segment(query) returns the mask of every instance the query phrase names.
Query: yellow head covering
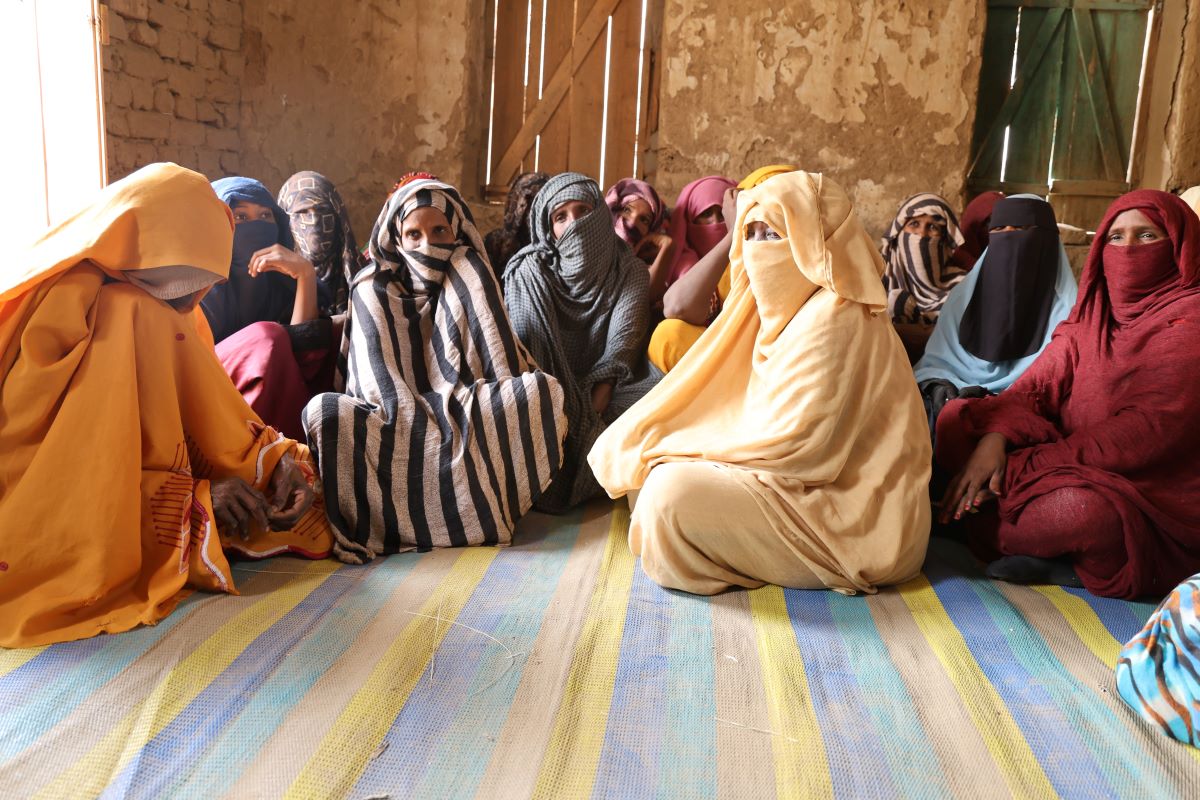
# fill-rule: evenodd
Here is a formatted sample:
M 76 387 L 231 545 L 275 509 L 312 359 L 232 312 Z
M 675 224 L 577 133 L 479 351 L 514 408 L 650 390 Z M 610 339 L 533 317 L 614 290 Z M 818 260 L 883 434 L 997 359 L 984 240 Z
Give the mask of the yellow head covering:
M 841 187 L 821 175 L 795 171 L 770 178 L 739 195 L 735 242 L 731 251 L 732 290 L 723 312 L 663 380 L 600 436 L 588 457 L 597 479 L 613 498 L 641 488 L 653 466 L 671 461 L 708 461 L 751 472 L 755 498 L 780 521 L 779 535 L 805 541 L 795 547 L 828 586 L 863 590 L 910 577 L 919 569 L 928 533 L 927 483 L 931 453 L 923 408 L 905 353 L 886 315 L 881 259 Z M 744 242 L 746 224 L 761 219 L 786 238 L 780 241 Z
M 1197 214 L 1200 214 L 1200 186 L 1193 186 L 1183 192 L 1180 196 Z
M 231 260 L 233 223 L 231 210 L 219 200 L 205 176 L 171 163 L 151 164 L 106 187 L 83 209 L 42 235 L 25 255 L 15 260 L 17 267 L 0 275 L 0 305 L 13 299 L 35 285 L 52 278 L 83 260 L 90 260 L 112 279 L 127 280 L 126 272 L 165 267 L 192 267 L 212 274 L 213 282 L 227 278 Z

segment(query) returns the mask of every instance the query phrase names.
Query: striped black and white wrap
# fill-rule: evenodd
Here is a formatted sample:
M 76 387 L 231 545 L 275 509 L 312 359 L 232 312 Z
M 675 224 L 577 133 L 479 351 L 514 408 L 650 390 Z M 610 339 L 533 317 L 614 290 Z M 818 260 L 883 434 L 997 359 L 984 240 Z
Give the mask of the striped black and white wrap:
M 969 270 L 951 263 L 952 253 L 964 240 L 956 216 L 945 200 L 931 193 L 922 193 L 911 196 L 903 202 L 887 234 L 881 241 L 881 253 L 886 266 L 884 280 L 888 295 L 889 314 L 895 322 L 934 324 L 950 290 L 962 280 Z M 942 217 L 945 230 L 944 236 L 927 238 L 905 232 L 904 228 L 909 220 L 923 215 Z
M 327 511 L 336 535 L 335 553 L 344 561 L 361 564 L 377 555 L 435 547 L 510 543 L 514 525 L 557 474 L 566 427 L 562 388 L 554 378 L 541 371 L 513 331 L 469 209 L 454 188 L 433 180 L 417 180 L 396 190 L 380 214 L 370 242 L 371 262 L 352 281 L 350 312 L 344 335 L 344 394 L 319 394 L 305 408 L 304 423 L 322 475 Z M 415 251 L 402 250 L 400 232 L 404 217 L 424 205 L 444 212 L 457 239 L 454 246 L 426 245 Z

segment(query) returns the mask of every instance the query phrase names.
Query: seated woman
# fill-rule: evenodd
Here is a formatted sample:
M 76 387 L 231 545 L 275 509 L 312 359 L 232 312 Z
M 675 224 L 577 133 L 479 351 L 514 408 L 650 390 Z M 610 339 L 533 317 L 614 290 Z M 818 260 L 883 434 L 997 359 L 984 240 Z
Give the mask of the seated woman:
M 1159 191 L 1138 190 L 1115 200 L 1099 227 L 1081 279 L 1078 302 L 1041 355 L 1009 389 L 999 396 L 948 403 L 937 424 L 937 460 L 955 476 L 942 502 L 943 522 L 977 510 L 965 532 L 978 555 L 989 561 L 988 576 L 1018 582 L 1082 583 L 1093 594 L 1116 597 L 1161 596 L 1200 565 L 1200 464 L 1194 455 L 1200 447 L 1200 354 L 1194 334 L 1200 323 L 1200 222 L 1181 199 Z
M 969 397 L 996 394 L 1008 388 L 1031 365 L 1049 341 L 1056 326 L 1066 318 L 1075 303 L 1078 288 L 1065 250 L 1061 244 L 1053 208 L 1036 195 L 1016 195 L 998 202 L 991 215 L 990 243 L 975 268 L 948 294 L 923 355 L 914 370 L 928 413 L 931 435 L 942 406 L 962 393 Z
M 223 178 L 211 184 L 219 197 L 232 209 L 236 227 L 228 281 L 212 288 L 201 304 L 216 339 L 218 359 L 245 399 L 262 419 L 295 439 L 304 437 L 299 413 L 314 394 L 331 389 L 338 345 L 330 318 L 320 316 L 319 305 L 332 306 L 335 297 L 320 285 L 313 263 L 293 250 L 294 241 L 289 217 L 259 181 L 243 177 Z
M 551 177 L 545 172 L 527 172 L 517 177 L 510 188 L 506 202 L 502 227 L 489 232 L 484 238 L 487 255 L 497 279 L 501 280 L 508 262 L 515 253 L 530 243 L 529 216 L 534 197 Z
M 304 410 L 305 425 L 323 475 L 327 510 L 336 538 L 334 555 L 350 563 L 363 563 L 378 555 L 435 547 L 510 543 L 514 525 L 553 478 L 562 459 L 562 440 L 566 432 L 562 390 L 555 379 L 542 372 L 515 336 L 469 209 L 453 187 L 420 173 L 396 189 L 382 209 L 370 240 L 371 263 L 351 283 L 351 313 L 345 325 L 345 393 L 317 395 Z
M 661 230 L 667 218 L 667 211 L 654 188 L 646 182 L 632 178 L 619 180 L 606 193 L 604 199 L 612 216 L 612 223 L 617 235 L 633 249 L 635 255 L 649 266 L 649 301 L 654 308 L 661 304 L 677 244 L 670 236 Z
M 685 360 L 598 439 L 588 458 L 598 479 L 612 497 L 634 493 L 629 540 L 647 575 L 663 586 L 709 595 L 732 586 L 751 588 L 770 583 L 793 588 L 829 588 L 850 593 L 908 580 L 921 570 L 929 534 L 928 486 L 930 447 L 919 398 L 905 355 L 886 317 L 881 262 L 842 188 L 820 175 L 792 171 L 740 193 L 731 260 L 732 287 L 725 310 Z
M 680 273 L 669 285 L 663 299 L 664 320 L 655 327 L 648 349 L 650 359 L 662 372 L 669 372 L 699 338 L 721 310 L 730 288 L 729 253 L 732 243 L 732 233 L 727 224 L 736 217 L 736 192 L 753 187 L 772 176 L 796 170 L 793 165 L 770 165 L 753 171 L 735 189 L 723 191 L 720 201 L 720 225 L 725 234 L 696 259 L 693 265 Z M 703 227 L 699 225 L 689 225 L 689 230 Z
M 191 589 L 235 592 L 223 546 L 257 558 L 288 551 L 317 559 L 326 555 L 332 542 L 320 503 L 315 503 L 307 449 L 265 427 L 232 386 L 213 354 L 211 333 L 196 304 L 205 291 L 228 274 L 232 227 L 229 209 L 219 201 L 203 176 L 171 164 L 156 164 L 108 186 L 92 204 L 44 235 L 0 280 L 0 522 L 0 647 L 27 647 L 123 631 L 165 618 Z
M 966 270 L 971 270 L 988 246 L 992 213 L 997 203 L 1005 198 L 1004 192 L 988 191 L 977 196 L 969 202 L 959 219 L 963 242 L 954 252 L 951 258 L 952 263 Z
M 925 193 L 911 196 L 903 202 L 887 234 L 881 241 L 881 252 L 886 266 L 884 281 L 888 294 L 888 311 L 913 364 L 920 358 L 946 297 L 951 289 L 965 277 L 969 268 L 956 266 L 951 260 L 954 250 L 965 242 L 954 213 L 943 198 Z
M 313 171 L 302 171 L 291 176 L 280 189 L 278 206 L 286 217 L 298 254 L 313 265 L 317 282 L 318 312 L 322 317 L 333 317 L 347 311 L 348 287 L 354 275 L 365 265 L 359 254 L 357 243 L 344 202 L 334 184 L 321 174 Z
M 585 458 L 597 436 L 659 380 L 662 374 L 647 361 L 644 348 L 649 314 L 647 269 L 613 231 L 610 215 L 594 180 L 577 173 L 562 173 L 551 179 L 536 196 L 530 218 L 532 242 L 510 260 L 505 277 L 505 296 L 514 329 L 537 363 L 557 378 L 564 391 L 568 428 L 561 471 L 534 507 L 555 514 L 602 493 Z

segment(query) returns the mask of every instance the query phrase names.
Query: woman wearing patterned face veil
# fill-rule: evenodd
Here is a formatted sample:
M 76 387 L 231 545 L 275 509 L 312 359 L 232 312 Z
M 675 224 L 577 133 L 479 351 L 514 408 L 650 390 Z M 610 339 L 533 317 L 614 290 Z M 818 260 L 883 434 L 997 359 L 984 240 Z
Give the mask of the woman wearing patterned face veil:
M 588 458 L 598 479 L 612 497 L 639 492 L 633 503 L 629 545 L 650 577 L 664 586 L 709 595 L 732 586 L 752 588 L 768 583 L 797 588 L 831 588 L 845 592 L 866 591 L 912 578 L 923 562 L 929 531 L 928 485 L 930 448 L 919 398 L 902 347 L 884 313 L 886 298 L 880 279 L 883 266 L 842 189 L 821 175 L 790 171 L 739 194 L 731 261 L 732 292 L 720 317 L 661 383 L 599 437 Z
M 1008 390 L 997 396 L 949 403 L 937 421 L 937 462 L 956 477 L 942 501 L 943 522 L 977 511 L 967 519 L 967 536 L 994 578 L 1018 582 L 1080 584 L 1096 595 L 1129 598 L 1162 594 L 1200 568 L 1200 462 L 1195 455 L 1200 446 L 1200 356 L 1195 332 L 1200 322 L 1200 221 L 1179 197 L 1152 190 L 1139 190 L 1116 199 L 1098 228 L 1081 279 L 1077 303 L 1040 356 Z
M 343 200 L 335 186 L 328 178 L 314 171 L 301 171 L 291 176 L 281 187 L 277 203 L 287 216 L 297 251 L 314 266 L 318 287 L 318 310 L 322 316 L 332 316 L 346 312 L 349 282 L 363 265 L 358 252 L 358 247 Z
M 1067 317 L 1076 300 L 1077 286 L 1064 248 L 1061 243 L 1052 207 L 1036 195 L 1016 195 L 998 202 L 991 213 L 990 242 L 975 268 L 949 293 L 921 360 L 914 369 L 929 415 L 931 433 L 944 403 L 957 397 L 996 394 L 1008 388 L 1031 365 L 1049 341 L 1056 326 Z
M 884 280 L 888 295 L 888 311 L 913 362 L 920 357 L 948 293 L 967 273 L 967 269 L 953 262 L 954 251 L 965 241 L 955 216 L 946 201 L 936 195 L 925 193 L 911 196 L 903 202 L 887 234 L 881 241 L 881 252 L 886 266 Z
M 563 173 L 552 178 L 536 196 L 530 220 L 532 242 L 510 260 L 505 277 L 505 296 L 515 330 L 541 366 L 561 381 L 565 394 L 565 409 L 569 425 L 562 470 L 535 506 L 553 514 L 602 493 L 585 459 L 597 435 L 657 382 L 662 374 L 648 362 L 644 348 L 649 316 L 647 269 L 613 230 L 611 215 L 594 180 L 577 173 Z
M 127 630 L 165 618 L 191 590 L 236 592 L 225 548 L 256 558 L 286 552 L 323 558 L 332 537 L 313 489 L 307 449 L 264 426 L 231 384 L 214 355 L 212 335 L 196 303 L 228 273 L 232 236 L 231 211 L 216 197 L 204 176 L 171 164 L 154 164 L 106 187 L 91 204 L 44 235 L 0 277 L 0 552 L 5 563 L 0 578 L 0 647 L 26 647 Z
M 371 264 L 354 278 L 344 340 L 345 394 L 319 394 L 304 409 L 305 425 L 323 475 L 328 514 L 336 535 L 335 554 L 344 561 L 361 564 L 377 555 L 435 547 L 510 543 L 514 526 L 553 477 L 561 461 L 563 434 L 562 391 L 557 382 L 541 371 L 514 334 L 468 207 L 454 188 L 429 176 L 413 176 L 390 196 L 377 221 L 370 242 Z

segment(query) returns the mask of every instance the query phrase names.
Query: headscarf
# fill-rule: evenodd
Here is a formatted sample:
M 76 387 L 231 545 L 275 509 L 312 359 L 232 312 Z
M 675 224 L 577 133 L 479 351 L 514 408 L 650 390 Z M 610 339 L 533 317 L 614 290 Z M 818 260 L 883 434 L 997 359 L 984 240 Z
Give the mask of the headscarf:
M 695 264 L 724 238 L 728 231 L 728 223 L 698 224 L 693 220 L 714 206 L 720 207 L 726 190 L 735 186 L 734 182 L 722 176 L 709 176 L 689 183 L 681 191 L 671 214 L 668 226 L 668 233 L 676 248 L 673 263 L 667 278 L 667 285 L 672 284 L 689 271 Z
M 661 382 L 599 437 L 588 458 L 598 479 L 613 498 L 641 488 L 654 466 L 675 461 L 704 461 L 729 466 L 778 529 L 754 534 L 786 537 L 802 560 L 831 588 L 871 591 L 875 585 L 906 579 L 919 570 L 928 535 L 927 483 L 930 448 L 919 397 L 899 340 L 882 314 L 887 300 L 881 281 L 883 265 L 843 189 L 822 175 L 796 171 L 774 177 L 740 194 L 734 230 L 741 234 L 750 222 L 763 221 L 786 238 L 780 241 L 749 242 L 736 235 L 731 250 L 732 288 L 724 311 Z
M 621 210 L 624 205 L 635 199 L 643 200 L 650 207 L 651 219 L 647 233 L 657 232 L 665 221 L 666 209 L 652 185 L 632 177 L 620 180 L 605 192 L 604 200 L 611 213 L 612 224 L 619 237 L 632 247 L 636 247 L 644 236 L 639 230 L 621 216 Z
M 610 216 L 595 180 L 578 173 L 568 172 L 553 176 L 535 197 L 530 216 L 531 243 L 511 258 L 505 273 L 505 281 L 525 259 L 534 259 L 543 270 L 553 275 L 551 285 L 560 304 L 583 311 L 612 305 L 624 287 L 624 270 L 645 267 L 633 255 L 628 245 L 614 235 Z M 592 212 L 571 224 L 557 241 L 553 237 L 552 211 L 571 200 L 586 202 L 594 208 Z
M 508 261 L 515 253 L 530 242 L 529 218 L 534 198 L 550 177 L 546 172 L 528 172 L 520 175 L 514 180 L 507 197 L 502 226 L 488 233 L 485 237 L 485 245 L 488 257 L 492 267 L 498 277 L 502 276 Z
M 1055 298 L 1054 289 L 1063 251 L 1052 206 L 1040 199 L 1022 197 L 999 202 L 991 216 L 993 227 L 1018 226 L 1026 229 L 997 234 L 989 246 L 991 258 L 981 262 L 982 272 L 975 281 L 975 288 L 962 316 L 959 327 L 960 344 L 969 352 L 984 361 L 1001 362 L 1023 358 L 1041 349 L 1048 337 L 1048 323 Z
M 1194 186 L 1181 193 L 1180 197 L 1186 203 L 1198 214 L 1200 214 L 1200 186 Z
M 955 252 L 954 259 L 959 265 L 968 268 L 974 265 L 988 245 L 990 228 L 995 226 L 990 221 L 994 206 L 1006 196 L 1001 191 L 990 191 L 980 194 L 969 202 L 960 219 L 960 227 L 964 240 Z
M 271 208 L 276 222 L 254 220 L 235 225 L 232 258 L 227 282 L 217 286 L 203 299 L 202 307 L 212 329 L 215 341 L 219 342 L 251 324 L 264 321 L 286 323 L 291 317 L 295 299 L 295 280 L 273 270 L 252 278 L 248 272 L 248 264 L 255 252 L 278 243 L 292 250 L 294 243 L 288 216 L 260 181 L 244 177 L 229 177 L 213 182 L 212 186 L 218 197 L 232 209 L 241 202 L 248 202 Z
M 1050 339 L 1056 326 L 1068 316 L 1076 301 L 1077 287 L 1067 254 L 1058 237 L 1052 209 L 1036 195 L 1014 195 L 997 203 L 994 224 L 1036 224 L 1039 230 L 996 234 L 973 270 L 949 293 L 921 360 L 913 368 L 917 381 L 945 380 L 960 390 L 975 385 L 995 394 L 1007 388 L 1030 366 Z M 1007 358 L 987 358 L 975 353 L 964 338 L 962 320 L 976 298 L 986 304 L 976 335 L 1001 344 L 996 354 Z M 1026 252 L 1037 249 L 1028 240 L 1043 237 L 1042 245 L 1049 243 L 1049 252 Z M 1031 222 L 1025 223 L 1022 217 L 1010 219 L 1011 214 L 1030 215 Z M 1014 342 L 1021 345 L 1005 352 L 1004 347 Z M 1045 308 L 1045 318 L 1033 310 Z M 1049 276 L 1048 286 L 1041 284 Z
M 966 270 L 951 263 L 951 254 L 964 240 L 954 213 L 944 199 L 934 194 L 922 193 L 910 197 L 903 202 L 887 234 L 881 241 L 881 253 L 886 264 L 884 283 L 888 291 L 888 306 L 893 321 L 906 323 L 921 322 L 931 324 L 935 321 L 947 294 L 966 274 Z M 905 232 L 904 227 L 911 219 L 922 215 L 941 216 L 946 230 L 942 237 L 925 237 Z
M 330 317 L 346 310 L 349 283 L 362 265 L 348 213 L 339 192 L 329 179 L 315 171 L 301 171 L 289 178 L 279 190 L 278 205 L 287 215 L 298 252 L 313 264 L 317 275 L 320 313 Z
M 1200 292 L 1200 219 L 1181 198 L 1156 190 L 1137 190 L 1118 198 L 1110 207 L 1097 230 L 1080 280 L 1079 300 L 1068 321 L 1087 327 L 1097 340 L 1106 342 L 1114 325 L 1139 327 L 1159 323 L 1159 313 L 1178 300 Z M 1141 211 L 1167 234 L 1169 239 L 1148 245 L 1120 247 L 1106 243 L 1113 220 L 1123 212 L 1135 209 Z

